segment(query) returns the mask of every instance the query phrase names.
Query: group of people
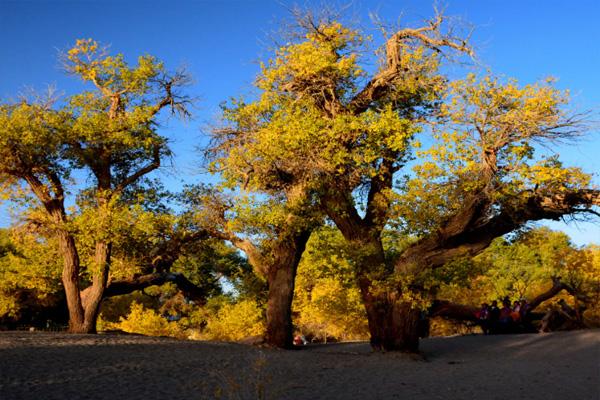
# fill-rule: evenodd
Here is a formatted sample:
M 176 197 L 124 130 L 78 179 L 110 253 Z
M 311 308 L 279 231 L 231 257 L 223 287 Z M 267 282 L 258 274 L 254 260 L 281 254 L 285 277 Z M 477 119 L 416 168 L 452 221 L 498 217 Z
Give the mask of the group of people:
M 483 303 L 480 310 L 476 311 L 476 317 L 485 334 L 491 334 L 508 333 L 525 330 L 529 323 L 528 318 L 528 313 L 530 309 L 529 303 L 525 300 L 515 301 L 511 304 L 510 300 L 507 295 L 505 298 L 499 301 L 495 300 L 491 302 L 491 305 L 487 303 Z M 502 305 L 501 309 L 498 305 L 500 301 Z

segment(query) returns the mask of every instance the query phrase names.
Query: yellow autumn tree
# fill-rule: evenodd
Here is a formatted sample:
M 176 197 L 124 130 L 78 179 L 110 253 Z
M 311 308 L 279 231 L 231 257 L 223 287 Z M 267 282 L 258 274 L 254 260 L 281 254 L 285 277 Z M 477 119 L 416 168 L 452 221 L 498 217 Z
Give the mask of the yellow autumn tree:
M 421 26 L 385 30 L 380 41 L 333 18 L 318 18 L 308 12 L 298 18 L 297 32 L 264 63 L 255 84 L 259 94 L 251 100 L 236 99 L 223 108 L 227 127 L 214 132 L 215 139 L 241 186 L 259 184 L 283 195 L 285 188 L 300 187 L 337 226 L 351 248 L 353 269 L 368 319 L 372 347 L 380 350 L 417 351 L 424 309 L 433 295 L 428 284 L 430 273 L 458 257 L 474 255 L 486 248 L 495 238 L 516 229 L 533 220 L 558 219 L 567 214 L 583 214 L 600 203 L 600 193 L 589 186 L 589 175 L 575 168 L 564 167 L 556 156 L 538 157 L 535 145 L 574 137 L 585 130 L 584 119 L 568 110 L 568 93 L 555 89 L 550 82 L 520 86 L 514 81 L 472 76 L 452 82 L 442 72 L 448 57 L 474 54 L 465 37 L 457 36 L 443 15 L 437 15 Z M 403 237 L 415 236 L 419 239 L 390 255 L 383 246 L 383 231 L 393 225 Z M 368 65 L 374 58 L 379 61 L 375 70 Z M 420 142 L 429 144 L 419 150 Z
M 30 212 L 32 219 L 45 226 L 48 233 L 57 241 L 63 261 L 62 282 L 66 295 L 69 312 L 69 328 L 71 332 L 94 333 L 99 306 L 109 279 L 114 234 L 113 229 L 118 223 L 118 210 L 123 204 L 123 195 L 149 173 L 157 169 L 169 152 L 166 138 L 158 132 L 159 114 L 165 109 L 186 116 L 188 100 L 178 90 L 189 81 L 184 72 L 168 73 L 161 61 L 149 55 L 139 57 L 136 65 L 130 65 L 122 54 L 112 56 L 101 45 L 90 39 L 81 39 L 64 54 L 63 62 L 66 71 L 92 87 L 57 103 L 55 98 L 39 99 L 24 99 L 17 103 L 0 104 L 0 187 L 4 198 L 31 200 Z M 89 284 L 81 281 L 82 263 L 87 264 L 87 260 L 83 260 L 75 236 L 76 228 L 73 223 L 73 217 L 65 205 L 72 194 L 79 206 L 75 214 L 86 214 L 84 229 L 93 248 L 88 270 L 90 278 Z M 73 186 L 72 173 L 75 169 L 84 171 L 90 179 Z

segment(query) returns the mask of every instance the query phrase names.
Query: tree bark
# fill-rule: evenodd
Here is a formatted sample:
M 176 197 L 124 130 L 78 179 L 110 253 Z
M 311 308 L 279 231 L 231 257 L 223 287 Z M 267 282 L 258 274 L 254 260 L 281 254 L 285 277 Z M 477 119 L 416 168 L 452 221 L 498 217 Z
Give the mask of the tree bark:
M 84 315 L 84 311 L 80 294 L 79 281 L 79 258 L 74 239 L 69 233 L 62 231 L 58 233 L 59 249 L 63 259 L 62 281 L 65 293 L 69 315 L 69 332 L 77 333 L 85 331 Z
M 367 240 L 355 242 L 353 246 L 357 251 L 355 256 L 357 279 L 367 316 L 370 335 L 370 342 L 373 349 L 377 351 L 397 351 L 411 353 L 418 353 L 420 328 L 421 312 L 415 304 L 402 300 L 402 290 L 408 289 L 394 286 L 386 287 L 376 283 L 373 279 L 383 282 L 383 285 L 387 285 L 390 277 L 390 268 L 386 265 L 385 252 L 379 235 L 369 235 Z
M 364 293 L 368 290 L 360 289 L 363 296 L 363 301 L 367 313 L 370 336 L 370 343 L 373 349 L 377 351 L 397 351 L 409 353 L 417 353 L 419 348 L 419 338 L 421 318 L 420 319 L 421 311 L 409 302 L 397 300 L 395 294 L 375 296 Z
M 174 283 L 183 293 L 186 297 L 194 301 L 198 304 L 202 305 L 206 303 L 207 294 L 205 289 L 196 285 L 180 273 L 161 272 L 139 276 L 134 278 L 115 281 L 110 282 L 104 291 L 103 298 L 105 298 L 127 294 L 156 285 L 162 285 L 168 282 Z
M 415 305 L 402 300 L 402 290 L 409 290 L 392 285 L 390 278 L 394 268 L 387 262 L 381 236 L 386 220 L 385 215 L 388 205 L 376 200 L 382 189 L 391 186 L 393 172 L 390 166 L 381 179 L 372 183 L 369 195 L 369 205 L 364 219 L 360 217 L 353 204 L 353 198 L 342 196 L 343 191 L 329 193 L 323 200 L 323 205 L 327 213 L 335 223 L 349 245 L 355 265 L 354 271 L 361 293 L 361 298 L 367 314 L 371 347 L 377 351 L 396 351 L 412 353 L 418 352 L 421 317 L 421 312 Z
M 293 329 L 291 308 L 293 299 L 297 268 L 311 233 L 310 231 L 303 231 L 294 235 L 291 240 L 281 243 L 274 252 L 275 263 L 268 270 L 267 278 L 268 284 L 268 297 L 266 315 L 266 323 L 265 344 L 279 348 L 293 348 Z
M 96 333 L 96 324 L 104 292 L 107 286 L 110 264 L 112 244 L 100 240 L 96 245 L 94 260 L 94 267 L 92 285 L 85 292 L 83 299 L 85 314 L 83 333 Z

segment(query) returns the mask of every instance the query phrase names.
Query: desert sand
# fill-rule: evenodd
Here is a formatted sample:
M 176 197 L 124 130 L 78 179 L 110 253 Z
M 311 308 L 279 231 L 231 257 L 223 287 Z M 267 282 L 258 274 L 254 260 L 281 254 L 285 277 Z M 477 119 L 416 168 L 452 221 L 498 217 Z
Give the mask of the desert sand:
M 421 341 L 422 357 L 410 357 L 406 355 L 373 353 L 367 343 L 352 343 L 312 345 L 296 351 L 257 348 L 239 344 L 189 341 L 128 335 L 78 335 L 30 332 L 0 332 L 0 399 L 212 399 L 479 399 L 545 399 L 600 400 L 600 329 L 546 334 L 487 336 L 480 335 L 444 338 L 432 338 Z

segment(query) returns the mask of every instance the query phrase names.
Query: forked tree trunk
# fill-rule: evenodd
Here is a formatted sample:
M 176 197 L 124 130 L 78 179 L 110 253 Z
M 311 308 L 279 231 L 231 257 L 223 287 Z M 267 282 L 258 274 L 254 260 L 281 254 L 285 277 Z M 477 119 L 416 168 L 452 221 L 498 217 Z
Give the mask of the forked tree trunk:
M 310 232 L 300 232 L 291 240 L 278 246 L 274 255 L 275 263 L 269 268 L 267 277 L 268 285 L 268 298 L 266 314 L 266 322 L 265 343 L 271 346 L 282 348 L 293 348 L 293 329 L 291 308 L 293 299 L 297 268 L 310 236 Z
M 96 267 L 93 274 L 93 280 L 92 284 L 89 288 L 82 292 L 79 286 L 79 259 L 77 250 L 75 246 L 74 238 L 66 232 L 59 233 L 59 242 L 60 250 L 64 261 L 62 280 L 65 292 L 69 314 L 69 332 L 74 333 L 96 333 L 96 324 L 103 294 L 107 284 L 111 249 L 111 244 L 102 242 L 96 245 L 95 259 Z
M 107 286 L 111 255 L 112 243 L 100 241 L 96 245 L 94 260 L 95 268 L 93 274 L 92 285 L 87 291 L 84 299 L 85 321 L 85 333 L 96 333 L 96 325 L 104 292 Z
M 385 253 L 381 240 L 378 236 L 367 241 L 354 242 L 353 246 L 357 251 L 355 258 L 357 265 L 357 279 L 368 320 L 370 335 L 370 342 L 373 349 L 377 351 L 396 351 L 413 353 L 418 352 L 420 325 L 420 310 L 409 302 L 403 301 L 399 288 L 387 288 L 378 286 L 377 281 L 386 282 L 389 278 L 389 270 L 386 266 Z

